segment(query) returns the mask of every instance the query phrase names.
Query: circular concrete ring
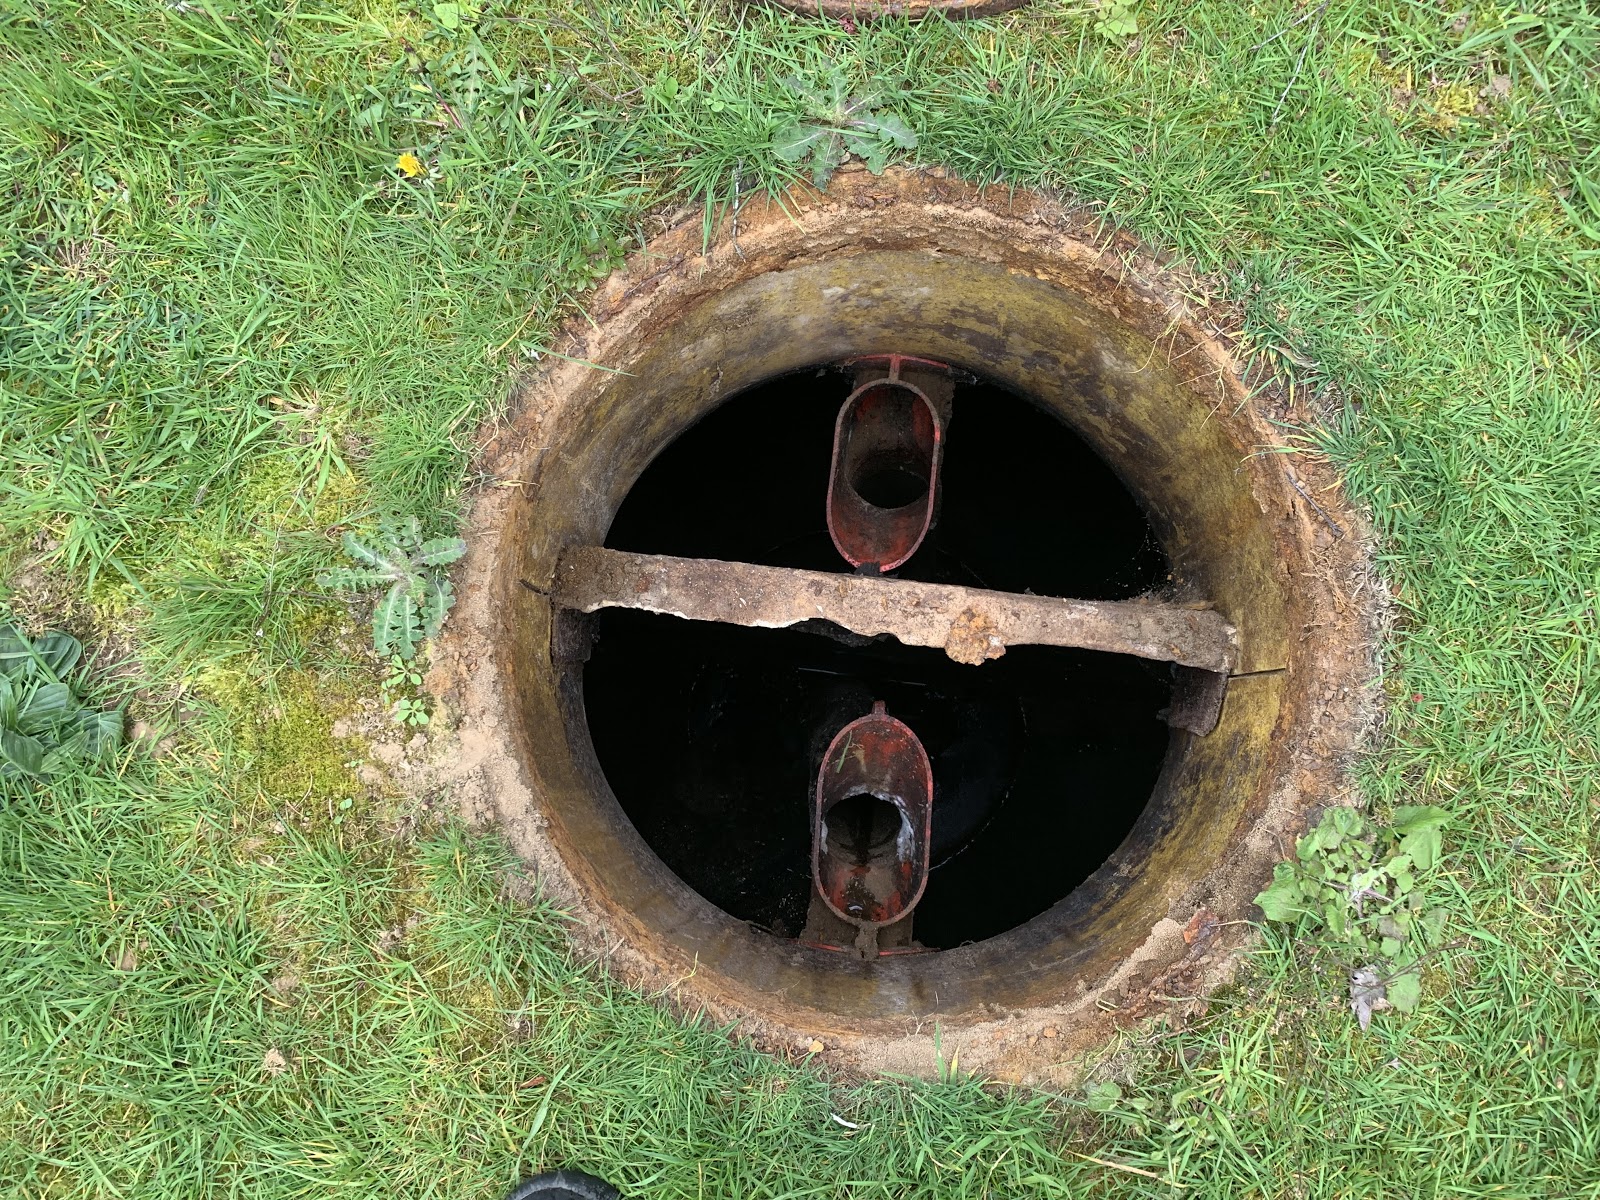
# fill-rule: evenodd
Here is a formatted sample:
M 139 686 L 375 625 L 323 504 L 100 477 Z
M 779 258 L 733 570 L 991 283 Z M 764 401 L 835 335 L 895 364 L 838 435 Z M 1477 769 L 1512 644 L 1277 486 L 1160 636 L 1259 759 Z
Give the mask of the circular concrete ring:
M 454 614 L 429 683 L 459 718 L 461 775 L 476 815 L 496 817 L 550 894 L 575 915 L 574 934 L 628 980 L 742 1028 L 768 1045 L 822 1044 L 843 1064 L 864 1070 L 934 1071 L 936 1024 L 945 1053 L 998 1078 L 1059 1083 L 1072 1055 L 1130 1020 L 1162 1011 L 1227 979 L 1255 915 L 1252 899 L 1310 817 L 1342 794 L 1342 772 L 1369 725 L 1375 701 L 1372 649 L 1379 609 L 1358 516 L 1342 506 L 1335 476 L 1312 455 L 1285 455 L 1277 431 L 1246 393 L 1227 345 L 1176 279 L 1120 236 L 1104 237 L 1045 198 L 922 174 L 845 170 L 825 194 L 795 192 L 778 203 L 751 205 L 707 243 L 698 214 L 665 232 L 600 287 L 544 365 L 519 383 L 480 460 L 488 485 L 477 494 Z M 1145 506 L 1173 564 L 1173 595 L 1214 604 L 1240 631 L 1241 657 L 1217 729 L 1205 738 L 1176 732 L 1156 793 L 1127 840 L 1090 880 L 1034 921 L 978 944 L 866 963 L 780 941 L 718 911 L 670 873 L 626 820 L 597 763 L 584 716 L 581 645 L 569 644 L 548 595 L 558 554 L 568 544 L 600 544 L 623 497 L 656 453 L 729 396 L 784 371 L 890 350 L 927 356 L 980 372 L 1050 407 L 1109 462 Z
M 936 14 L 953 18 L 991 16 L 1024 6 L 1029 0 L 763 0 L 764 3 L 787 9 L 801 15 L 828 19 L 860 21 L 889 17 L 902 17 L 917 20 Z

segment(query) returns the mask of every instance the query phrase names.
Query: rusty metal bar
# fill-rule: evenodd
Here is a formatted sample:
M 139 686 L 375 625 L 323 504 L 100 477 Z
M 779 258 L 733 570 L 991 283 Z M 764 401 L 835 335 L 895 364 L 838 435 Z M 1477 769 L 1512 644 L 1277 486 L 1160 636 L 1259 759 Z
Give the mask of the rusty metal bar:
M 618 607 L 761 628 L 781 628 L 821 619 L 867 637 L 887 633 L 905 644 L 942 648 L 955 661 L 973 664 L 1001 656 L 1008 646 L 1032 644 L 1074 647 L 1173 662 L 1222 674 L 1232 670 L 1238 652 L 1236 631 L 1220 614 L 1203 607 L 1140 600 L 1111 602 L 1071 600 L 877 577 L 837 574 L 707 560 L 636 554 L 597 547 L 569 547 L 562 556 L 554 583 L 554 598 L 561 607 L 587 612 Z

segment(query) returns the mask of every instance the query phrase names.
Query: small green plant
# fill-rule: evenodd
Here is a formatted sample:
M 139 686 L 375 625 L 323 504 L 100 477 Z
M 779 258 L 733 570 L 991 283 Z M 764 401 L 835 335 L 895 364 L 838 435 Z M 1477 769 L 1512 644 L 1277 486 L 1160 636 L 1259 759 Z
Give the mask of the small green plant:
M 830 72 L 823 88 L 818 91 L 791 77 L 782 81 L 785 87 L 805 100 L 808 116 L 783 125 L 775 134 L 770 147 L 780 160 L 792 163 L 810 162 L 812 181 L 822 189 L 849 154 L 859 155 L 874 174 L 882 173 L 895 149 L 915 149 L 917 136 L 897 114 L 883 109 L 876 94 L 852 96 L 844 76 L 836 69 Z
M 429 718 L 424 701 L 414 696 L 401 695 L 397 698 L 395 693 L 420 687 L 423 676 L 397 654 L 390 657 L 389 672 L 380 685 L 395 722 L 402 725 L 420 726 L 428 724 Z
M 1138 34 L 1138 24 L 1134 12 L 1135 0 L 1100 0 L 1094 22 L 1095 31 L 1101 36 L 1111 41 L 1127 41 Z
M 463 556 L 467 547 L 461 538 L 422 539 L 419 522 L 413 518 L 383 520 L 375 538 L 370 543 L 347 531 L 342 541 L 346 554 L 361 566 L 327 569 L 315 577 L 321 587 L 350 591 L 366 591 L 388 585 L 386 592 L 376 600 L 373 616 L 373 640 L 378 652 L 409 663 L 421 641 L 437 635 L 454 601 L 453 588 L 441 568 Z
M 419 687 L 422 682 L 422 675 L 396 653 L 389 659 L 389 672 L 380 685 L 385 694 L 409 687 Z
M 1113 1111 L 1123 1100 L 1123 1089 L 1111 1079 L 1089 1084 L 1085 1089 L 1085 1105 L 1092 1111 L 1104 1113 Z
M 471 27 L 476 25 L 482 11 L 482 4 L 469 0 L 443 0 L 443 2 L 433 3 L 429 9 L 430 14 L 439 28 L 448 34 L 454 34 L 464 26 Z
M 1295 860 L 1277 864 L 1272 883 L 1255 898 L 1269 921 L 1295 925 L 1301 933 L 1320 933 L 1347 950 L 1352 962 L 1351 1004 L 1364 1030 L 1373 1011 L 1387 1006 L 1409 1013 L 1420 1001 L 1420 959 L 1430 945 L 1437 946 L 1446 915 L 1442 908 L 1429 906 L 1417 876 L 1431 870 L 1439 858 L 1447 812 L 1432 806 L 1398 806 L 1390 827 L 1371 827 L 1358 811 L 1345 807 L 1329 808 L 1317 826 L 1297 841 Z
M 27 638 L 14 624 L 0 622 L 0 780 L 18 777 L 46 777 L 64 770 L 73 763 L 101 759 L 113 753 L 122 743 L 124 718 L 121 708 L 101 712 L 83 705 L 73 687 L 73 676 L 82 659 L 82 647 L 78 640 L 61 632 L 48 633 L 36 640 Z
M 402 697 L 395 702 L 392 712 L 397 724 L 413 726 L 423 726 L 429 724 L 429 717 L 424 700 L 412 697 Z

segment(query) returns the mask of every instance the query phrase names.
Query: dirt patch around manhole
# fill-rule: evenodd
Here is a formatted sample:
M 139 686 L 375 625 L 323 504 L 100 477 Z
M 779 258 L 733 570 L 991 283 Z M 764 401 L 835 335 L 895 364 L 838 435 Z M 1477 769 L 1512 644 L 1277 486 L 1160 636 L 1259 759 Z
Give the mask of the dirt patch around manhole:
M 1278 430 L 1311 419 L 1276 389 L 1248 390 L 1230 356 L 1229 311 L 1202 281 L 1165 268 L 1131 240 L 1041 195 L 971 187 L 936 173 L 841 171 L 825 195 L 807 191 L 746 208 L 707 243 L 698 216 L 665 232 L 598 289 L 548 365 L 523 380 L 479 460 L 487 484 L 475 495 L 454 613 L 427 680 L 452 731 L 427 774 L 429 787 L 449 786 L 468 819 L 502 827 L 549 895 L 574 915 L 573 937 L 620 978 L 789 1054 L 811 1051 L 853 1071 L 933 1074 L 941 1056 L 998 1079 L 1053 1087 L 1071 1082 L 1086 1051 L 1132 1021 L 1191 1013 L 1232 974 L 1250 935 L 1251 900 L 1311 816 L 1348 796 L 1343 775 L 1379 709 L 1373 654 L 1387 606 L 1371 569 L 1363 520 L 1343 504 L 1337 476 L 1315 455 L 1286 453 Z M 1126 843 L 1070 898 L 1016 931 L 939 953 L 859 964 L 794 946 L 726 917 L 668 873 L 623 816 L 589 745 L 580 680 L 588 633 L 553 609 L 549 596 L 564 547 L 600 543 L 620 501 L 654 453 L 728 396 L 764 378 L 814 362 L 894 349 L 983 363 L 1030 394 L 1059 392 L 1061 413 L 1147 502 L 1175 564 L 1174 591 L 1214 602 L 1244 637 L 1219 727 L 1206 738 L 1177 733 L 1155 798 Z

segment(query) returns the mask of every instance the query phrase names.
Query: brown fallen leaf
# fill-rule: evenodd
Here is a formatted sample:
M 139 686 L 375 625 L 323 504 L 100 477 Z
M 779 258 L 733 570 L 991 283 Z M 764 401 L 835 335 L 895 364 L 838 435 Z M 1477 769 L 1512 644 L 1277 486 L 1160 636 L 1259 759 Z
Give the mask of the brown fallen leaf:
M 1182 936 L 1186 945 L 1193 946 L 1199 943 L 1203 949 L 1214 935 L 1218 927 L 1217 917 L 1203 906 L 1195 912 L 1182 931 Z

